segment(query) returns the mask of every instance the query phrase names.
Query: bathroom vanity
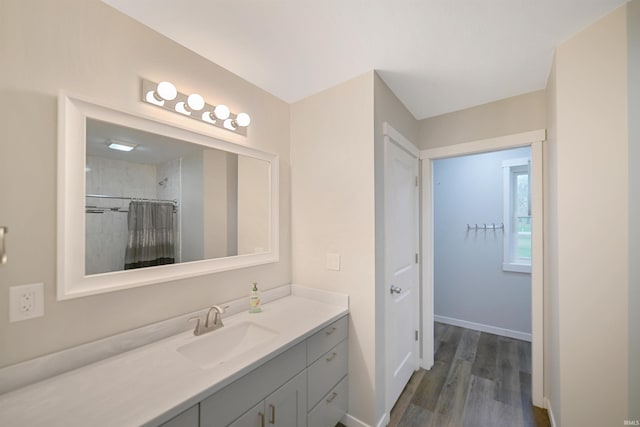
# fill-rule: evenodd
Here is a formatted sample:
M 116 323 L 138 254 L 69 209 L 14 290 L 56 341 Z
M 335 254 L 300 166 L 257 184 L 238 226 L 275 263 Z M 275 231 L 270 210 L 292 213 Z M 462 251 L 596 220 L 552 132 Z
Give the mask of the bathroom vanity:
M 287 426 L 333 427 L 348 410 L 348 296 L 289 285 L 270 292 L 278 296 L 263 306 L 263 313 L 247 314 L 248 299 L 226 303 L 229 308 L 222 328 L 197 337 L 189 330 L 25 386 L 0 395 L 0 426 L 155 426 L 190 427 L 203 426 L 264 427 Z M 20 374 L 20 366 L 0 370 L 0 381 Z M 51 355 L 40 358 L 39 366 L 61 364 L 59 356 Z M 125 333 L 108 346 L 123 346 L 132 340 L 133 335 Z M 22 369 L 28 369 L 35 362 L 24 362 Z M 272 299 L 267 291 L 262 298 Z M 84 348 L 92 353 L 99 349 Z M 183 315 L 177 322 L 186 322 Z

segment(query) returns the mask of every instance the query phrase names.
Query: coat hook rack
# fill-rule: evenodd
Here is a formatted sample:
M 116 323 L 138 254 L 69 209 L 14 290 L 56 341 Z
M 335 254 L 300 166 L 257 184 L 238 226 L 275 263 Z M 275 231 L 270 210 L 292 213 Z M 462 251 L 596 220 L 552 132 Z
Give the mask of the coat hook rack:
M 473 225 L 473 226 L 467 223 L 467 231 L 474 230 L 474 231 L 483 230 L 503 230 L 504 228 L 504 224 L 502 223 L 499 225 L 495 225 L 497 224 L 493 223 L 490 225 L 485 224 L 487 223 L 480 225 L 477 224 Z

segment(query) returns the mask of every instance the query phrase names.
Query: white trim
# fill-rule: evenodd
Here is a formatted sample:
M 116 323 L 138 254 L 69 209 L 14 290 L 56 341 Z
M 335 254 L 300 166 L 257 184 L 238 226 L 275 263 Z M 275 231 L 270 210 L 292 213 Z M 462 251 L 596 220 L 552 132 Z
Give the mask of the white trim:
M 341 418 L 340 422 L 347 427 L 370 427 L 369 425 L 347 413 Z M 379 422 L 377 427 L 382 427 L 386 425 L 387 424 L 380 424 L 380 422 Z
M 531 272 L 531 266 L 530 264 L 518 263 L 506 262 L 502 264 L 502 270 L 505 271 L 521 273 L 526 273 L 530 274 Z M 506 224 L 505 227 L 506 229 Z
M 514 173 L 524 173 L 525 166 L 528 175 L 529 171 L 530 158 L 517 158 L 513 159 L 507 159 L 502 161 L 503 173 L 503 225 L 504 229 L 503 238 L 503 262 L 502 267 L 503 271 L 523 273 L 531 273 L 531 267 L 530 262 L 517 262 L 527 260 L 516 259 L 516 250 L 515 246 L 518 233 L 513 228 L 515 227 L 512 221 L 514 218 L 514 201 L 516 197 L 517 188 L 514 182 Z
M 544 300 L 543 292 L 544 282 L 544 260 L 543 239 L 544 233 L 543 210 L 543 148 L 542 141 L 531 143 L 531 181 L 532 245 L 531 282 L 532 314 L 532 401 L 534 405 L 541 407 L 544 403 L 543 399 L 544 393 L 543 383 L 544 377 Z
M 435 159 L 480 153 L 520 147 L 524 146 L 528 146 L 537 141 L 544 141 L 546 138 L 546 131 L 543 129 L 533 131 L 493 138 L 481 140 L 424 150 L 420 152 L 420 159 Z
M 95 104 L 79 98 L 68 96 L 61 91 L 58 101 L 57 243 L 57 300 L 64 300 L 169 281 L 279 261 L 279 158 L 277 154 L 264 152 L 253 148 L 216 138 L 172 124 L 160 122 L 155 119 Z M 270 251 L 266 252 L 152 267 L 91 275 L 85 276 L 85 138 L 85 123 L 87 117 L 167 136 L 207 147 L 220 149 L 269 162 L 271 174 L 268 184 L 270 193 Z
M 550 423 L 551 427 L 557 427 L 557 424 L 552 410 L 551 403 L 548 398 L 544 397 L 544 406 L 547 410 L 550 421 Z
M 378 422 L 376 426 L 377 427 L 384 427 L 389 424 L 390 420 L 390 416 L 389 412 L 385 412 L 381 418 Z
M 442 316 L 438 315 L 434 315 L 434 320 L 438 322 L 474 330 L 521 340 L 531 342 L 531 334 L 529 333 L 502 328 L 468 321 L 459 319 Z
M 542 129 L 524 133 L 425 150 L 421 151 L 420 156 L 423 160 L 422 191 L 422 238 L 422 299 L 423 307 L 422 330 L 433 333 L 433 315 L 429 315 L 429 309 L 433 310 L 433 236 L 432 163 L 435 159 L 487 152 L 524 146 L 531 146 L 532 166 L 532 267 L 531 287 L 532 297 L 532 403 L 537 406 L 543 406 L 544 353 L 543 348 L 544 337 L 543 322 L 543 272 L 543 188 L 542 184 L 543 176 L 542 141 L 546 140 L 546 131 Z M 433 363 L 433 339 L 424 333 L 423 346 L 424 369 L 429 369 Z
M 383 126 L 383 136 L 387 137 L 392 140 L 398 145 L 415 157 L 418 158 L 420 157 L 420 151 L 413 143 L 403 136 L 400 132 L 395 129 L 388 123 L 384 121 Z
M 422 166 L 421 186 L 422 194 L 422 220 L 421 224 L 422 232 L 422 287 L 421 291 L 422 319 L 422 368 L 429 370 L 434 366 L 434 331 L 433 327 L 434 307 L 434 300 L 433 296 L 434 280 L 433 274 L 427 274 L 433 271 L 434 262 L 433 251 L 434 244 L 433 239 L 434 232 L 433 227 L 433 220 L 432 197 L 433 190 L 432 185 L 427 184 L 433 182 L 433 171 L 432 162 L 428 159 L 421 160 Z

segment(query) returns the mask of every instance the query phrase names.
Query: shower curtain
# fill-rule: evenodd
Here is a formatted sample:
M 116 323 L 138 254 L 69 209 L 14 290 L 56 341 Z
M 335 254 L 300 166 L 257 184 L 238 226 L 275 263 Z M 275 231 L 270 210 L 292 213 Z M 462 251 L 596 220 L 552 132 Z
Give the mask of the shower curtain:
M 129 206 L 128 217 L 128 241 L 125 253 L 125 269 L 131 269 L 175 263 L 174 226 L 174 205 L 170 203 L 162 203 L 143 201 L 132 201 Z

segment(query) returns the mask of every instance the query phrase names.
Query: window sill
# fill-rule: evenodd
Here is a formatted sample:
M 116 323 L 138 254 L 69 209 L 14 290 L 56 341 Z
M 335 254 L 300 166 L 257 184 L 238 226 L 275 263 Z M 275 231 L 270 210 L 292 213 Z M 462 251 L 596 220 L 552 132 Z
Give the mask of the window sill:
M 516 272 L 521 273 L 525 273 L 530 274 L 531 272 L 531 265 L 529 264 L 517 263 L 503 263 L 502 267 L 503 271 Z

